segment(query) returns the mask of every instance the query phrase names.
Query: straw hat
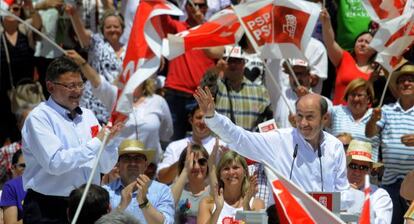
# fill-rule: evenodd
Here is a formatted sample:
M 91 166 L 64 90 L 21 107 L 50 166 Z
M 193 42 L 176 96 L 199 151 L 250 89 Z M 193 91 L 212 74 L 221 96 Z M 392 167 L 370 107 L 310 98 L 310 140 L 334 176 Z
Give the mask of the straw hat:
M 391 87 L 392 88 L 396 90 L 398 89 L 397 86 L 397 81 L 400 76 L 406 74 L 414 75 L 414 65 L 408 64 L 404 65 L 403 65 L 400 70 L 397 71 L 392 73 L 390 78 L 390 82 L 389 84 Z
M 372 159 L 372 148 L 371 143 L 363 141 L 357 140 L 352 140 L 349 145 L 348 148 L 346 155 L 347 155 L 347 161 L 348 165 L 352 160 L 364 161 L 373 163 L 373 167 L 379 167 L 383 165 L 384 164 L 374 162 Z
M 120 156 L 126 154 L 141 154 L 145 155 L 148 162 L 152 162 L 154 160 L 155 156 L 155 150 L 147 149 L 145 148 L 144 144 L 140 141 L 133 139 L 126 139 L 120 144 L 118 153 L 119 155 Z
M 407 200 L 411 200 L 410 201 L 414 200 L 414 170 L 413 170 L 409 172 L 404 179 L 404 180 L 401 185 L 400 191 L 400 195 Z

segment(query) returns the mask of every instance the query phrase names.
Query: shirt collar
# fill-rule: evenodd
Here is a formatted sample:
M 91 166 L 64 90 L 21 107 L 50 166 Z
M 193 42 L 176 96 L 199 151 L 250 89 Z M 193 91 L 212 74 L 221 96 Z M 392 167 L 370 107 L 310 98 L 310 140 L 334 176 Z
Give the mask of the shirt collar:
M 414 112 L 414 106 L 413 106 L 407 110 L 404 110 L 401 105 L 400 102 L 400 100 L 398 100 L 392 107 L 393 110 L 395 111 L 399 111 L 405 113 L 410 113 Z
M 50 96 L 47 102 L 46 102 L 49 106 L 55 110 L 62 116 L 71 120 L 72 120 L 77 116 L 73 117 L 72 118 L 70 111 L 67 109 L 58 104 L 54 99 Z M 76 115 L 82 115 L 83 112 L 81 108 L 79 107 L 75 108 Z

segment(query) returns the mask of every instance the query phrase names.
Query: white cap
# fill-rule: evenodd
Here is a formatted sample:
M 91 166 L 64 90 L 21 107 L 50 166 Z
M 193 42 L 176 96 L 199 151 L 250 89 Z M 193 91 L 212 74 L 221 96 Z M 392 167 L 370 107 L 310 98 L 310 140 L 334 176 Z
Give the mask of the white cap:
M 236 58 L 245 59 L 244 54 L 241 47 L 240 46 L 228 45 L 226 46 L 225 47 L 225 51 L 223 57 L 224 58 L 230 57 L 231 58 Z

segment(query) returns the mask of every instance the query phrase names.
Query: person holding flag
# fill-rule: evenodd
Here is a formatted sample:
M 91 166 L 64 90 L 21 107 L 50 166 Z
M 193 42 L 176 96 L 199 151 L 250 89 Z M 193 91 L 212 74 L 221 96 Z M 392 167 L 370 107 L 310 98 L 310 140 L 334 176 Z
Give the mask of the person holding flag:
M 353 192 L 354 203 L 347 211 L 350 213 L 361 213 L 364 202 L 364 194 L 365 176 L 370 174 L 373 167 L 378 167 L 383 164 L 375 163 L 372 159 L 372 148 L 371 143 L 357 140 L 352 140 L 349 145 L 347 153 L 347 175 L 350 185 L 354 190 L 350 191 Z M 391 223 L 393 205 L 390 196 L 384 189 L 372 184 L 370 186 L 370 219 L 372 224 L 387 223 Z
M 391 197 L 393 202 L 393 214 L 392 223 L 395 224 L 404 222 L 403 218 L 404 214 L 408 208 L 406 201 L 400 195 L 400 187 L 403 179 L 410 170 L 414 169 L 414 113 L 414 65 L 405 65 L 398 71 L 391 74 L 390 81 L 390 88 L 398 91 L 399 98 L 396 103 L 383 106 L 383 108 L 374 108 L 372 115 L 366 126 L 365 133 L 367 137 L 371 137 L 378 133 L 380 134 L 380 138 L 383 156 L 384 170 L 384 175 L 382 180 L 383 188 L 387 190 Z
M 308 94 L 300 98 L 296 103 L 296 128 L 279 129 L 275 132 L 257 133 L 253 133 L 235 125 L 229 119 L 215 111 L 215 103 L 208 88 L 202 89 L 199 87 L 194 95 L 202 110 L 205 114 L 204 118 L 207 126 L 221 138 L 224 142 L 228 143 L 230 148 L 244 156 L 255 161 L 268 164 L 274 169 L 280 171 L 283 176 L 288 177 L 296 184 L 305 191 L 341 192 L 348 189 L 349 185 L 346 175 L 346 170 L 345 155 L 342 144 L 338 139 L 322 130 L 328 118 L 326 100 L 318 94 Z

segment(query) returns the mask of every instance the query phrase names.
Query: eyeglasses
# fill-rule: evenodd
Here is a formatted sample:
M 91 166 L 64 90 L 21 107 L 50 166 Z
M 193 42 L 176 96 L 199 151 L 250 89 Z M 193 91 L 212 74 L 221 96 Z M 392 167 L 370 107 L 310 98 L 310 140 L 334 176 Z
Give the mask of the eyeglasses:
M 228 64 L 232 63 L 234 64 L 238 64 L 245 63 L 245 60 L 240 58 L 229 58 L 227 61 Z
M 205 158 L 201 158 L 197 160 L 194 160 L 193 162 L 193 166 L 194 166 L 196 162 L 201 166 L 205 166 L 207 164 L 208 160 Z
M 354 163 L 350 163 L 348 166 L 348 168 L 352 169 L 353 170 L 367 171 L 371 168 L 369 166 L 363 165 L 359 165 Z
M 193 3 L 195 7 L 196 6 L 199 8 L 207 8 L 208 7 L 206 3 Z M 188 5 L 192 6 L 192 4 L 188 3 Z
M 18 167 L 24 169 L 26 167 L 25 163 L 18 163 L 17 165 L 16 163 L 16 167 Z
M 403 75 L 405 76 L 401 76 L 397 79 L 397 83 L 401 84 L 402 83 L 406 82 L 407 81 L 411 83 L 413 83 L 414 81 L 414 76 L 410 75 Z
M 124 162 L 141 162 L 146 161 L 146 157 L 143 155 L 134 155 L 136 156 L 130 155 L 124 155 L 119 158 L 119 159 L 123 161 Z
M 84 84 L 83 82 L 75 83 L 66 84 L 57 82 L 53 82 L 54 84 L 62 86 L 71 91 L 78 89 L 82 90 L 83 88 L 84 90 Z
M 21 7 L 17 6 L 14 6 L 10 8 L 10 11 L 17 12 L 21 10 Z

